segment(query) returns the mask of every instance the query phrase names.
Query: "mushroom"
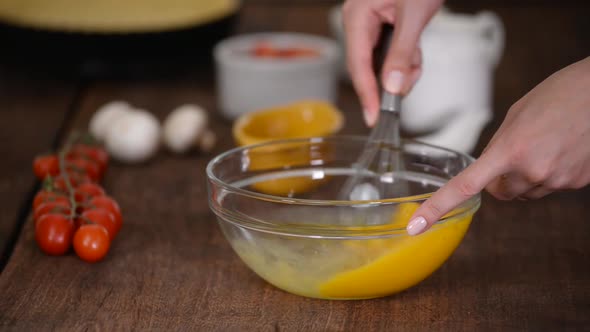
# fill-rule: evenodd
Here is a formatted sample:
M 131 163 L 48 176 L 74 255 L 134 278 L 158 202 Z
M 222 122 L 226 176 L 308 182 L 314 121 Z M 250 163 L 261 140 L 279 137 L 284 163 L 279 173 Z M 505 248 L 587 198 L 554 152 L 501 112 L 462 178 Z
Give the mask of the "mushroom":
M 208 121 L 208 117 L 206 111 L 202 108 L 196 105 L 190 104 L 186 104 L 177 108 L 170 113 L 164 122 L 163 127 L 163 141 L 167 148 L 173 152 L 178 153 L 185 153 L 196 147 L 203 151 L 208 152 L 212 149 L 216 141 L 215 135 L 212 131 L 207 129 Z
M 101 106 L 92 116 L 89 123 L 89 130 L 93 137 L 100 141 L 104 141 L 107 131 L 118 118 L 125 114 L 129 113 L 132 109 L 131 105 L 123 101 L 112 101 Z
M 106 133 L 105 144 L 107 151 L 116 159 L 123 162 L 132 163 L 137 163 L 145 161 L 152 157 L 158 149 L 160 141 L 160 124 L 156 117 L 147 111 L 141 110 L 131 110 L 119 116 L 110 126 Z
M 217 138 L 215 134 L 212 130 L 208 129 L 203 133 L 203 134 L 199 142 L 198 146 L 200 150 L 206 153 L 208 153 L 212 151 L 217 141 Z

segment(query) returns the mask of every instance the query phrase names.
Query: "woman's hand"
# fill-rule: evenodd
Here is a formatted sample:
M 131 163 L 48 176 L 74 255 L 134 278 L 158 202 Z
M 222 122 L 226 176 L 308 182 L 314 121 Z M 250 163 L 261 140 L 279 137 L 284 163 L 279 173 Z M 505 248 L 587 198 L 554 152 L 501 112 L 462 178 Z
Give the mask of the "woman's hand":
M 441 188 L 416 211 L 407 228 L 409 235 L 421 234 L 445 214 L 485 188 L 498 199 L 507 200 L 516 198 L 527 199 L 540 198 L 554 191 L 581 188 L 590 183 L 590 56 L 552 75 L 536 87 L 511 107 L 503 123 L 489 143 L 480 158 Z
M 380 35 L 382 24 L 386 23 L 395 25 L 393 40 L 383 66 L 382 79 L 383 85 L 390 93 L 406 95 L 420 76 L 422 60 L 421 52 L 418 46 L 418 40 L 425 26 L 441 5 L 444 0 L 347 0 L 343 7 L 343 17 L 347 43 L 348 66 L 353 83 L 361 101 L 366 123 L 372 127 L 376 122 L 379 110 L 379 96 L 377 83 L 373 72 L 372 59 L 372 54 Z

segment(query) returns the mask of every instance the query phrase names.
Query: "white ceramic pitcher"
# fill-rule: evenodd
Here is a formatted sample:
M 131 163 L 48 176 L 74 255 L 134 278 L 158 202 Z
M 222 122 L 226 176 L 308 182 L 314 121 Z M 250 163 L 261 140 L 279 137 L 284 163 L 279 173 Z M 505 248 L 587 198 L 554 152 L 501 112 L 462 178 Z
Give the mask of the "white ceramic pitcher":
M 453 13 L 446 9 L 442 9 L 435 15 L 422 34 L 421 41 L 423 56 L 423 71 L 421 77 L 408 96 L 404 97 L 401 124 L 404 129 L 418 134 L 421 141 L 467 153 L 472 152 L 484 127 L 492 119 L 493 74 L 503 52 L 504 42 L 504 30 L 501 20 L 493 13 L 486 11 L 471 15 Z
M 443 7 L 433 18 L 423 32 L 421 40 L 424 61 L 422 76 L 411 92 L 404 100 L 401 120 L 403 129 L 418 134 L 419 140 L 467 153 L 472 152 L 484 126 L 492 119 L 492 102 L 493 74 L 503 52 L 504 44 L 504 31 L 502 21 L 493 13 L 486 10 L 474 15 L 454 13 Z M 329 19 L 333 33 L 339 41 L 343 51 L 345 42 L 342 26 L 341 6 L 337 5 L 330 11 Z M 342 68 L 343 76 L 348 79 L 348 75 L 343 61 Z

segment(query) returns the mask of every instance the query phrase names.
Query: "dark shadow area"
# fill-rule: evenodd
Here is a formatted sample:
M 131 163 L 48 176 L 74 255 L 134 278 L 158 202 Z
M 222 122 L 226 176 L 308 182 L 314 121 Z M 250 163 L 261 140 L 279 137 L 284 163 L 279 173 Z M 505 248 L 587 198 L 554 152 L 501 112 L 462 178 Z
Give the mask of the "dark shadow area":
M 0 23 L 0 40 L 5 46 L 0 55 L 0 63 L 13 70 L 39 75 L 64 76 L 78 75 L 86 79 L 114 79 L 126 77 L 143 78 L 157 77 L 163 78 L 197 70 L 201 67 L 212 64 L 212 47 L 220 40 L 233 32 L 237 16 L 235 14 L 207 25 L 171 31 L 147 33 L 119 34 L 94 34 L 72 33 L 24 28 L 12 26 Z

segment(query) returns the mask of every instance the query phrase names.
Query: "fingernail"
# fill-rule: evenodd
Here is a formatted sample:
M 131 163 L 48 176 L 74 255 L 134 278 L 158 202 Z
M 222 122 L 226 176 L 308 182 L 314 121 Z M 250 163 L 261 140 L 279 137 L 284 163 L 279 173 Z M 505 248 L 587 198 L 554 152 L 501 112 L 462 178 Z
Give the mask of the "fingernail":
M 387 78 L 385 86 L 387 90 L 391 93 L 397 94 L 401 92 L 404 79 L 404 76 L 402 72 L 395 70 L 390 72 Z
M 376 121 L 376 118 L 377 112 L 371 112 L 366 109 L 364 109 L 363 112 L 365 122 L 369 127 L 373 127 Z
M 426 228 L 427 224 L 425 218 L 421 217 L 416 217 L 410 221 L 407 227 L 407 231 L 409 235 L 415 235 L 419 234 Z

